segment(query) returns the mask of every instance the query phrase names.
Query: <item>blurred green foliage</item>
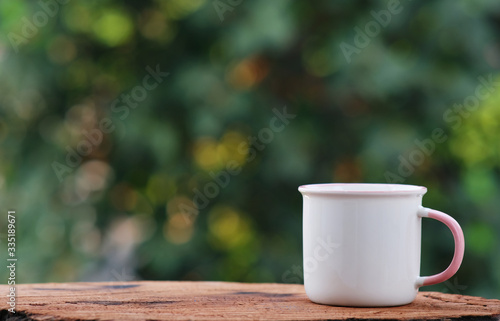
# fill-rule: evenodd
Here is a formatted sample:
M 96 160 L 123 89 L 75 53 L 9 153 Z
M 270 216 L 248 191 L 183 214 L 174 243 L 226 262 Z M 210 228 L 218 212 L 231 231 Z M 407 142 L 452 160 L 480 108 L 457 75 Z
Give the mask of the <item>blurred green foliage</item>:
M 296 188 L 301 184 L 327 182 L 387 182 L 387 171 L 398 175 L 404 183 L 424 185 L 430 188 L 423 205 L 451 213 L 463 226 L 467 245 L 463 266 L 453 279 L 430 290 L 500 298 L 500 184 L 500 92 L 497 85 L 470 113 L 454 113 L 455 121 L 446 120 L 445 113 L 474 95 L 480 77 L 497 81 L 500 62 L 500 3 L 496 1 L 400 1 L 401 10 L 358 52 L 346 59 L 339 45 L 344 42 L 354 46 L 357 33 L 375 19 L 371 11 L 387 10 L 386 1 L 252 1 L 158 0 L 138 1 L 56 0 L 0 2 L 0 181 L 2 212 L 17 210 L 18 282 L 123 281 L 134 279 L 173 279 L 266 282 L 302 282 L 301 197 Z M 423 228 L 422 275 L 431 275 L 445 268 L 451 259 L 452 237 L 443 225 L 425 220 Z M 408 175 L 399 175 L 398 168 L 418 147 L 414 141 L 428 139 L 436 128 L 442 128 L 447 138 Z M 192 203 L 230 162 L 241 170 L 207 202 Z M 269 139 L 269 123 L 284 106 L 297 117 Z M 170 73 L 155 89 L 140 91 L 143 80 L 150 72 L 148 67 Z M 91 150 L 72 166 L 67 163 L 68 149 L 78 153 L 79 144 L 90 139 L 86 134 L 103 141 L 89 146 Z M 104 118 L 114 127 L 108 134 L 97 129 Z M 66 166 L 60 182 L 53 162 Z M 0 221 L 2 245 L 6 240 L 6 219 Z M 251 145 L 248 140 L 261 134 L 260 145 Z M 7 280 L 7 269 L 0 269 L 1 280 Z

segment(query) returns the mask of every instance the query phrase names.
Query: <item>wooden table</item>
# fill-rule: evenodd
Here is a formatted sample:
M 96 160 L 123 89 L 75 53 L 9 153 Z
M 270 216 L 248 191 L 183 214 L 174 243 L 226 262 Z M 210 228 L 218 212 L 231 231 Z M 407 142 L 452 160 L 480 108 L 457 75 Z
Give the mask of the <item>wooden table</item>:
M 483 298 L 433 292 L 420 292 L 416 300 L 410 305 L 390 308 L 348 308 L 319 305 L 308 300 L 304 291 L 303 285 L 289 284 L 254 284 L 219 282 L 174 282 L 142 281 L 136 282 L 102 283 L 59 283 L 18 285 L 16 289 L 16 317 L 10 320 L 219 320 L 223 319 L 234 320 L 309 320 L 396 319 L 400 320 L 417 319 L 429 319 L 500 320 L 500 300 L 488 300 Z M 2 310 L 0 320 L 9 320 L 5 295 L 9 288 L 2 284 L 0 306 Z

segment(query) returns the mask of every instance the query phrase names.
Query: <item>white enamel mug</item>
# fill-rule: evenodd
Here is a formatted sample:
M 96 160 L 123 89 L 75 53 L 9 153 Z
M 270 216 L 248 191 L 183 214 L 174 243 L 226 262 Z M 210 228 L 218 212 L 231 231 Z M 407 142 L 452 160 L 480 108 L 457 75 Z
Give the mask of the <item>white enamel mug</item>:
M 317 303 L 330 305 L 367 307 L 374 306 L 395 306 L 411 303 L 416 297 L 419 287 L 439 283 L 448 279 L 456 273 L 462 261 L 464 252 L 464 236 L 459 224 L 450 216 L 438 211 L 422 207 L 422 196 L 428 191 L 425 187 L 409 185 L 387 184 L 318 184 L 300 186 L 299 190 L 303 196 L 303 232 L 304 284 L 306 293 L 310 300 Z M 439 220 L 448 226 L 452 233 L 455 241 L 455 250 L 452 262 L 446 270 L 433 276 L 420 276 L 421 217 L 427 217 Z

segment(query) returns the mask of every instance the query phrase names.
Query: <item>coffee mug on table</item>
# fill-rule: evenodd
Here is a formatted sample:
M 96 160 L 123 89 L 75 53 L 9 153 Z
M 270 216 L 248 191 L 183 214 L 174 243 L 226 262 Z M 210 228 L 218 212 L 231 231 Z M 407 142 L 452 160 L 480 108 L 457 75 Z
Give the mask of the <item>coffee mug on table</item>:
M 395 306 L 411 303 L 416 297 L 419 287 L 439 283 L 448 279 L 456 273 L 462 261 L 464 252 L 464 240 L 463 233 L 458 223 L 450 216 L 441 212 L 421 206 L 422 197 L 428 189 L 420 186 L 391 184 L 317 184 L 300 186 L 299 190 L 303 196 L 303 232 L 304 284 L 306 293 L 310 300 L 317 303 L 330 305 L 367 307 L 372 306 Z M 438 274 L 430 276 L 420 276 L 421 217 L 433 218 L 446 224 L 453 234 L 455 245 L 454 257 L 446 270 Z

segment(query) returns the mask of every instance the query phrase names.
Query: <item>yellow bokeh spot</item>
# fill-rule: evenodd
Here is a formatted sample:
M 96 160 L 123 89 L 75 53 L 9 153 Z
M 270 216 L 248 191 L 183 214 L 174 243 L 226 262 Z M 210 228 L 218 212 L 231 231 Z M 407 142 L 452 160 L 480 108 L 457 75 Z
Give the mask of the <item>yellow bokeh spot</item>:
M 163 230 L 165 238 L 169 241 L 175 244 L 182 244 L 188 242 L 192 238 L 194 229 L 192 222 L 188 219 L 181 213 L 176 213 L 170 216 L 169 216 L 167 221 L 164 225 L 164 229 Z
M 218 144 L 216 140 L 210 137 L 204 137 L 197 140 L 194 145 L 193 152 L 194 159 L 197 165 L 203 169 L 208 171 L 211 170 L 217 170 L 221 168 L 221 160 L 219 156 Z
M 192 201 L 186 197 L 181 195 L 182 196 L 176 196 L 167 203 L 167 221 L 165 222 L 163 230 L 165 239 L 175 244 L 182 244 L 187 242 L 192 238 L 194 230 L 194 222 L 198 213 L 196 208 Z
M 500 92 L 495 92 L 484 100 L 479 99 L 479 106 L 474 110 L 468 111 L 464 106 L 463 110 L 468 113 L 463 116 L 456 111 L 453 115 L 455 120 L 453 124 L 453 134 L 450 143 L 450 150 L 470 168 L 479 164 L 490 167 L 500 164 L 500 143 L 498 139 L 500 135 Z M 464 102 L 469 101 L 466 98 Z
M 193 224 L 195 219 L 198 214 L 198 210 L 196 206 L 190 198 L 180 195 L 174 197 L 167 203 L 166 212 L 167 216 L 170 217 L 174 216 L 180 213 L 184 215 L 187 221 Z
M 248 153 L 248 142 L 246 137 L 241 133 L 237 131 L 229 131 L 222 137 L 220 145 L 224 148 L 226 157 L 226 161 L 234 160 L 241 167 L 246 161 Z
M 202 137 L 195 142 L 193 150 L 193 156 L 196 163 L 200 168 L 206 171 L 216 171 L 225 169 L 231 162 L 235 162 L 237 166 L 243 166 L 246 161 L 248 153 L 248 143 L 246 137 L 241 133 L 237 131 L 229 131 L 224 134 L 222 138 L 218 141 L 211 137 Z
M 211 243 L 216 247 L 222 249 L 230 249 L 247 244 L 253 237 L 253 231 L 250 219 L 232 207 L 226 206 L 217 206 L 210 211 L 208 221 L 209 234 Z
M 98 39 L 105 44 L 111 47 L 117 46 L 127 42 L 131 36 L 133 31 L 133 24 L 130 17 L 123 11 L 109 9 L 102 12 L 100 17 L 93 23 L 92 28 L 93 32 L 97 39 Z

